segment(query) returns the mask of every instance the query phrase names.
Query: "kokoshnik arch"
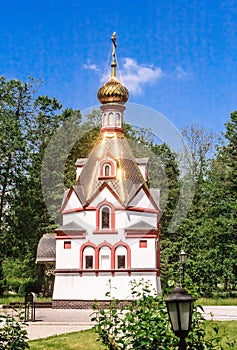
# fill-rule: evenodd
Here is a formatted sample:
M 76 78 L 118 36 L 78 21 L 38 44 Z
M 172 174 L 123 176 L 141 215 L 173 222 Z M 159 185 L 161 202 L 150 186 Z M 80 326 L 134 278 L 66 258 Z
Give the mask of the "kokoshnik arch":
M 105 296 L 109 288 L 108 283 L 110 279 L 112 296 L 122 301 L 131 299 L 130 282 L 134 280 L 149 280 L 152 286 L 159 293 L 161 289 L 160 284 L 159 214 L 159 189 L 148 188 L 148 158 L 135 158 L 123 133 L 123 114 L 129 95 L 127 88 L 116 79 L 116 33 L 112 37 L 112 52 L 111 77 L 103 86 L 99 88 L 97 96 L 101 104 L 102 117 L 100 134 L 96 144 L 87 159 L 77 159 L 76 164 L 76 184 L 65 192 L 61 209 L 63 220 L 63 225 L 55 230 L 53 234 L 43 236 L 39 242 L 37 252 L 37 263 L 51 264 L 55 267 L 54 271 L 55 277 L 53 293 L 53 308 L 91 308 L 95 299 L 104 303 L 109 298 Z

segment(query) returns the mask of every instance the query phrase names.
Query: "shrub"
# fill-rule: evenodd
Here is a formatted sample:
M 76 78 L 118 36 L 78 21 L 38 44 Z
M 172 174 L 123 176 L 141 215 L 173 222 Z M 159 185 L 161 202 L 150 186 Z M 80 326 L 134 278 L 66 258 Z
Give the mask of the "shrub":
M 178 350 L 177 344 L 179 340 L 172 331 L 165 303 L 160 295 L 157 296 L 151 289 L 150 284 L 143 281 L 137 282 L 133 281 L 131 285 L 131 292 L 133 299 L 121 308 L 118 299 L 111 299 L 107 309 L 100 309 L 99 304 L 95 303 L 92 320 L 97 322 L 95 329 L 99 336 L 99 340 L 111 350 L 126 350 L 130 349 L 143 350 L 155 350 L 160 349 Z M 200 310 L 200 306 L 196 305 L 193 314 L 193 319 L 192 328 L 187 339 L 187 350 L 206 350 L 223 349 L 220 345 L 220 338 L 216 337 L 212 339 L 206 339 L 205 321 Z M 229 348 L 234 349 L 233 345 L 229 344 Z M 105 296 L 111 296 L 110 291 Z M 216 335 L 219 330 L 215 330 Z
M 11 315 L 0 315 L 0 322 L 4 322 L 0 329 L 0 350 L 22 350 L 30 348 L 28 342 L 27 331 L 22 327 L 26 324 L 24 320 L 24 314 L 23 312 L 19 312 L 16 316 L 12 313 Z
M 29 277 L 29 279 L 21 284 L 18 291 L 19 295 L 24 296 L 26 293 L 33 292 L 37 294 L 39 294 L 41 290 L 41 282 L 39 280 L 35 279 L 30 279 Z

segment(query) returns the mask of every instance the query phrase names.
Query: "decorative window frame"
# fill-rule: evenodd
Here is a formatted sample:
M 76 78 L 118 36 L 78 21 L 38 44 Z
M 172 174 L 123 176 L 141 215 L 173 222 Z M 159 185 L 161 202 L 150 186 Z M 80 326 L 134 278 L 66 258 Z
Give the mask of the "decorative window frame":
M 117 256 L 120 255 L 116 251 L 118 247 L 123 247 L 126 249 L 125 260 L 125 266 L 124 270 L 128 270 L 131 269 L 131 250 L 128 244 L 122 241 L 117 242 L 115 245 L 112 245 L 106 241 L 103 242 L 97 246 L 89 241 L 88 241 L 81 246 L 80 251 L 80 269 L 86 271 L 84 270 L 89 270 L 91 269 L 86 269 L 85 262 L 85 250 L 88 246 L 89 247 L 93 248 L 94 250 L 93 270 L 100 270 L 100 265 L 101 249 L 104 247 L 108 247 L 110 250 L 110 268 L 107 270 L 113 270 L 111 271 L 118 269 L 117 262 Z M 118 270 L 123 270 L 123 268 L 122 268 Z M 101 271 L 103 271 L 102 268 Z
M 114 251 L 113 246 L 109 243 L 105 241 L 101 243 L 97 248 L 98 254 L 97 253 L 98 259 L 98 268 L 100 268 L 101 262 L 101 252 L 103 247 L 106 247 L 110 249 L 110 269 L 114 269 Z
M 118 255 L 122 255 L 121 254 L 117 254 L 117 248 L 122 247 L 124 247 L 126 249 L 125 260 L 125 269 L 131 269 L 131 251 L 129 245 L 124 242 L 121 241 L 116 244 L 115 244 L 113 248 L 114 248 L 114 265 L 117 270 L 118 268 L 117 263 L 118 263 L 117 259 Z M 122 271 L 122 268 L 121 269 Z
M 96 234 L 99 233 L 117 233 L 117 231 L 115 228 L 115 210 L 114 206 L 110 203 L 106 201 L 104 201 L 97 206 L 96 211 L 96 230 L 92 232 Z M 109 208 L 109 228 L 102 228 L 102 212 L 103 208 L 107 208 L 105 207 Z
M 98 262 L 97 264 L 98 259 L 97 254 L 98 256 L 98 251 L 96 245 L 90 242 L 86 242 L 88 243 L 83 244 L 80 249 L 80 269 L 85 270 L 87 270 L 85 264 L 86 266 L 86 261 L 85 257 L 86 257 L 85 253 L 85 249 L 89 247 L 93 249 L 94 250 L 93 259 L 93 269 L 97 269 L 98 267 Z
M 116 163 L 110 160 L 104 160 L 100 163 L 99 174 L 99 179 L 108 179 L 115 178 L 116 176 Z M 109 167 L 109 174 L 106 174 L 106 168 Z

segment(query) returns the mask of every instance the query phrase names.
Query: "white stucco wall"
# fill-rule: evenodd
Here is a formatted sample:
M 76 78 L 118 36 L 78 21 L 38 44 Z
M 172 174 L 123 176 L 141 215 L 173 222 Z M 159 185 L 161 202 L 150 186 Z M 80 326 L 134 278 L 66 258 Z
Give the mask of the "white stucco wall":
M 132 206 L 149 209 L 154 209 L 154 205 L 152 204 L 150 200 L 147 196 L 143 189 L 141 189 L 131 202 L 130 201 L 129 205 Z
M 110 286 L 109 279 L 111 282 L 111 293 L 113 297 L 120 299 L 130 299 L 133 297 L 131 295 L 130 282 L 134 280 L 138 282 L 142 280 L 146 281 L 150 281 L 152 288 L 160 292 L 160 279 L 154 274 L 140 275 L 136 275 L 128 276 L 127 274 L 121 275 L 116 275 L 114 278 L 110 275 L 101 275 L 101 273 L 98 277 L 94 276 L 88 276 L 84 275 L 81 277 L 77 275 L 60 275 L 56 277 L 53 296 L 53 300 L 92 300 L 96 299 L 99 300 L 103 300 L 110 299 L 104 295 L 110 290 Z

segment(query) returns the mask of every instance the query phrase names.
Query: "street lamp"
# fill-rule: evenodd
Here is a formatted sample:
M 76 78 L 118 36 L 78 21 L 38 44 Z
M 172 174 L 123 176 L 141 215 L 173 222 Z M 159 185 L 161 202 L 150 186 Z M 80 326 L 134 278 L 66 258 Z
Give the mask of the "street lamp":
M 180 350 L 186 350 L 187 346 L 185 338 L 186 338 L 191 328 L 192 316 L 194 299 L 189 295 L 187 293 L 182 287 L 178 286 L 173 289 L 171 293 L 165 300 L 169 316 L 174 334 L 180 338 L 179 347 Z
M 179 255 L 180 260 L 181 264 L 181 285 L 185 284 L 184 283 L 184 277 L 185 267 L 187 259 L 187 253 L 183 250 L 182 250 Z

